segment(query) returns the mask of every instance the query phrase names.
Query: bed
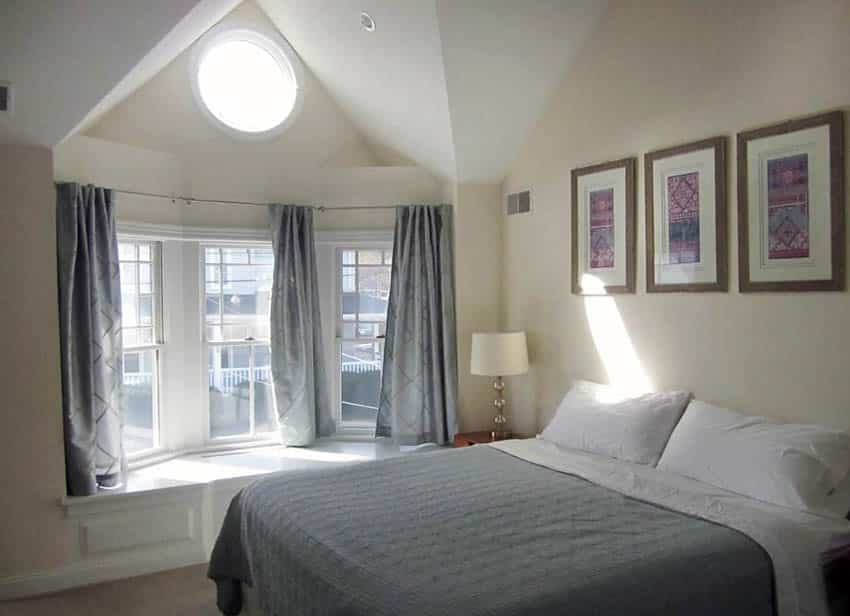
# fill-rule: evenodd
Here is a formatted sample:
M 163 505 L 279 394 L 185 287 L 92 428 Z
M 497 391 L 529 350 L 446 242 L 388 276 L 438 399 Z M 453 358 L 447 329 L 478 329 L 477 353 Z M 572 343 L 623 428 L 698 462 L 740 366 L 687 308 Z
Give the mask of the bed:
M 815 616 L 848 613 L 846 589 L 850 587 L 840 550 L 850 542 L 850 524 L 766 504 L 650 467 L 559 447 L 540 439 L 527 439 L 402 457 L 338 468 L 269 475 L 245 488 L 232 501 L 210 562 L 209 575 L 218 586 L 218 605 L 223 614 L 238 614 L 247 602 L 253 615 L 343 614 L 352 616 L 414 614 L 529 615 L 668 614 L 748 616 Z

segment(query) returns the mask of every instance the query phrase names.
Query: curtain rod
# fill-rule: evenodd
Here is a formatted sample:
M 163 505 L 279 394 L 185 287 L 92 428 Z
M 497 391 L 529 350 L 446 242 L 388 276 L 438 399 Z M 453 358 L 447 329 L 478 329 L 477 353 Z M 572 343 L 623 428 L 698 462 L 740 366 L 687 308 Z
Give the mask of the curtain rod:
M 155 198 L 167 199 L 175 203 L 181 201 L 188 205 L 201 204 L 237 205 L 240 206 L 268 206 L 273 204 L 263 202 L 194 198 L 136 191 L 117 189 L 112 189 L 113 192 L 123 194 Z M 361 210 L 384 209 L 396 209 L 397 206 L 338 206 L 334 207 L 324 206 L 315 206 L 310 205 L 302 207 L 307 207 L 322 212 L 334 210 Z

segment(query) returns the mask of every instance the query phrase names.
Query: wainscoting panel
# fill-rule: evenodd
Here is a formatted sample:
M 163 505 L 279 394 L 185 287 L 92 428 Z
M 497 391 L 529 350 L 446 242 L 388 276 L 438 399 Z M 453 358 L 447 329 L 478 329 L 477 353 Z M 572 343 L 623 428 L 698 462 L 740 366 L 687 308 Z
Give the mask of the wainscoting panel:
M 80 524 L 81 544 L 84 556 L 105 552 L 135 548 L 154 544 L 170 542 L 190 541 L 196 536 L 195 516 L 196 508 L 186 505 L 169 505 L 133 511 L 101 515 Z

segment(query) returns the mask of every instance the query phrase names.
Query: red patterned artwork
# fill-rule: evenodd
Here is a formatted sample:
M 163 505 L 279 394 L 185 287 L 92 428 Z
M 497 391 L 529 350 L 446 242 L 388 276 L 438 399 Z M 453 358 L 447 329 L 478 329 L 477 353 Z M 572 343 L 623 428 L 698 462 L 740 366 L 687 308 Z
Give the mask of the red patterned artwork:
M 809 257 L 808 154 L 801 154 L 769 160 L 767 164 L 768 184 L 768 259 L 804 258 Z
M 668 262 L 672 264 L 700 263 L 699 193 L 699 175 L 697 171 L 683 174 L 667 177 L 668 225 L 668 243 L 669 247 Z
M 614 190 L 610 188 L 590 192 L 590 220 L 589 239 L 590 269 L 612 268 L 615 264 L 614 223 Z

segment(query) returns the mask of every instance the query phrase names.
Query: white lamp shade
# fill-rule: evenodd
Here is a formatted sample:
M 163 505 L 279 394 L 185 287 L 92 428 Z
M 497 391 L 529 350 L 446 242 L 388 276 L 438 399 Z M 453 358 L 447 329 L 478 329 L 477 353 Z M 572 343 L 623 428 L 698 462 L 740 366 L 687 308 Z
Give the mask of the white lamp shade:
M 494 376 L 504 376 L 524 374 L 528 372 L 528 360 L 526 338 L 525 332 L 511 332 L 507 333 L 473 333 L 471 355 L 471 373 L 475 375 Z

